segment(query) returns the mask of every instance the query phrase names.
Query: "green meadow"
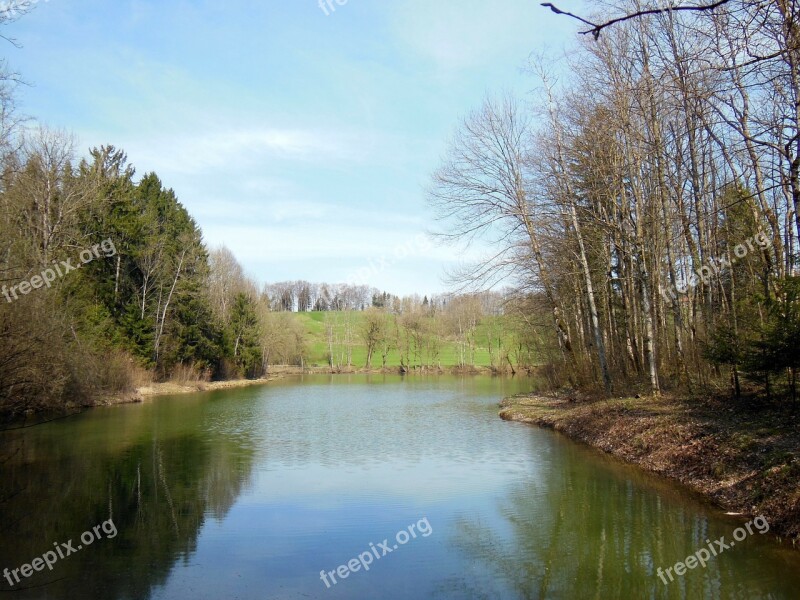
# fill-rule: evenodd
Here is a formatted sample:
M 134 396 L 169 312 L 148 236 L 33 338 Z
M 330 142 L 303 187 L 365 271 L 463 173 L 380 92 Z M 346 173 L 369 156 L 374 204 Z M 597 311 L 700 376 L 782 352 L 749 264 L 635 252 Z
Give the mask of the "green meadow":
M 326 315 L 331 315 L 335 323 L 334 334 L 335 338 L 344 339 L 344 313 L 306 312 L 292 314 L 302 325 L 307 333 L 307 364 L 311 366 L 326 366 L 328 362 L 328 343 L 325 320 Z M 352 365 L 357 368 L 364 368 L 367 360 L 367 350 L 361 334 L 366 316 L 364 312 L 351 312 L 349 316 L 352 320 Z M 475 333 L 476 345 L 474 367 L 491 367 L 490 353 L 488 349 L 490 326 L 494 319 L 502 319 L 502 317 L 489 317 L 477 326 Z M 439 364 L 443 367 L 452 367 L 459 366 L 459 345 L 452 335 L 441 334 L 440 339 L 440 347 Z M 394 340 L 392 349 L 387 357 L 386 367 L 401 367 L 400 353 Z M 376 351 L 372 361 L 372 368 L 379 368 L 383 365 L 380 351 Z M 334 344 L 335 354 L 341 352 L 342 344 Z M 396 335 L 394 329 L 390 333 L 391 337 Z M 509 339 L 505 334 L 504 339 Z

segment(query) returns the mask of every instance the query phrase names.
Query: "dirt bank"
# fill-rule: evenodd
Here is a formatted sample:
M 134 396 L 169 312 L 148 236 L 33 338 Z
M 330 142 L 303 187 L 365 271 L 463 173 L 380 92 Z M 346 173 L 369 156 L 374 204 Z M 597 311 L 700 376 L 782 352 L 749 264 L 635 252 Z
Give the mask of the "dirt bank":
M 519 396 L 505 399 L 501 404 L 500 418 L 534 424 L 562 432 L 573 439 L 590 445 L 648 470 L 678 481 L 700 492 L 726 511 L 766 517 L 775 533 L 800 542 L 800 415 L 789 407 L 767 407 L 750 404 L 735 404 L 729 400 L 709 400 L 703 401 L 667 398 L 620 399 L 578 402 L 539 396 Z
M 277 374 L 266 378 L 254 379 L 245 379 L 209 382 L 174 383 L 174 382 L 153 383 L 143 387 L 138 388 L 137 393 L 143 398 L 158 396 L 200 392 L 227 389 L 247 387 L 257 385 L 262 385 L 280 378 Z

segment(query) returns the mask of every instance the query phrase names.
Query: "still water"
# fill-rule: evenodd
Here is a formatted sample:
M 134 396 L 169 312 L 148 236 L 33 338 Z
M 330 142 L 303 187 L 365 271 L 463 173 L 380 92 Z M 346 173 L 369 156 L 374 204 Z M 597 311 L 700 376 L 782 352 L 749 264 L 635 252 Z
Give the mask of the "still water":
M 0 569 L 17 569 L 56 549 L 64 555 L 27 578 L 0 579 L 0 598 L 188 599 L 403 598 L 800 598 L 800 554 L 757 532 L 707 563 L 666 585 L 655 575 L 724 535 L 728 542 L 741 521 L 724 516 L 687 492 L 549 432 L 498 419 L 496 403 L 506 395 L 528 390 L 533 383 L 526 379 L 374 376 L 314 376 L 292 378 L 253 388 L 155 399 L 145 404 L 96 409 L 68 419 L 0 435 Z M 91 544 L 81 544 L 81 534 L 95 528 Z

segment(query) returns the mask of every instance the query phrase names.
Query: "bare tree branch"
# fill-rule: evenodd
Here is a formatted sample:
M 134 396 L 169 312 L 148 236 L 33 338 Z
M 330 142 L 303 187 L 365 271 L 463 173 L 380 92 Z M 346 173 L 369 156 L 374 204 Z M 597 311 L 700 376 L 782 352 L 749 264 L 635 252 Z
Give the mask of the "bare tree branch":
M 8 0 L 0 4 L 0 25 L 4 25 L 13 22 L 17 20 L 31 11 L 40 0 Z M 0 38 L 5 40 L 17 48 L 21 48 L 21 44 L 15 39 L 0 33 Z
M 574 14 L 560 9 L 550 2 L 540 4 L 549 9 L 556 14 L 568 16 L 577 20 L 587 25 L 591 26 L 591 29 L 579 32 L 583 35 L 590 34 L 597 40 L 604 29 L 618 23 L 646 16 L 672 12 L 689 11 L 699 12 L 704 11 L 710 11 L 728 3 L 731 0 L 718 0 L 717 2 L 707 5 L 680 6 L 649 9 L 639 11 L 615 18 L 601 24 L 594 23 Z

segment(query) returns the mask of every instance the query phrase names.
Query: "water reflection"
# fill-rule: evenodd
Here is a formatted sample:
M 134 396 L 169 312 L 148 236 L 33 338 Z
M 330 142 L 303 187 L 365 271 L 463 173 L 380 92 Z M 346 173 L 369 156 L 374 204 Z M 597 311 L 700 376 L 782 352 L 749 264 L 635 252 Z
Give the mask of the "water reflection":
M 578 592 L 582 598 L 794 598 L 800 586 L 797 554 L 775 544 L 773 538 L 756 533 L 741 543 L 739 548 L 711 559 L 705 568 L 698 567 L 665 586 L 655 573 L 658 567 L 665 569 L 723 535 L 729 541 L 740 520 L 721 518 L 686 491 L 554 436 L 549 442 L 560 461 L 539 473 L 545 478 L 516 484 L 498 501 L 495 514 L 500 522 L 485 519 L 481 514 L 462 515 L 456 522 L 453 544 L 477 568 L 475 573 L 449 581 L 441 590 L 445 596 L 457 590 L 465 598 L 573 598 Z M 546 444 L 538 431 L 532 437 L 536 451 Z
M 0 436 L 0 567 L 15 568 L 112 517 L 118 537 L 100 540 L 24 583 L 41 587 L 15 594 L 20 598 L 164 599 L 365 598 L 794 598 L 800 586 L 800 557 L 765 536 L 752 536 L 735 549 L 664 587 L 654 569 L 666 568 L 738 526 L 688 493 L 549 432 L 498 420 L 496 402 L 503 396 L 525 390 L 532 383 L 521 379 L 356 377 L 310 377 L 252 389 L 161 399 L 148 404 L 91 411 L 79 417 Z M 328 590 L 318 572 L 332 569 L 425 516 L 434 530 Z
M 252 470 L 254 450 L 240 443 L 241 436 L 209 426 L 225 415 L 215 415 L 213 408 L 189 399 L 188 404 L 168 403 L 94 411 L 64 424 L 42 426 L 35 432 L 5 434 L 4 445 L 6 459 L 2 465 L 3 491 L 0 554 L 0 565 L 14 569 L 51 549 L 54 542 L 74 541 L 77 548 L 80 534 L 111 517 L 119 533 L 113 540 L 103 539 L 59 561 L 52 572 L 39 572 L 10 589 L 34 588 L 14 594 L 19 598 L 46 598 L 149 599 L 153 588 L 164 583 L 176 562 L 188 560 L 197 548 L 198 535 L 206 519 L 223 519 L 248 481 Z M 248 422 L 237 419 L 237 426 L 246 430 Z M 1 589 L 9 589 L 7 580 Z

